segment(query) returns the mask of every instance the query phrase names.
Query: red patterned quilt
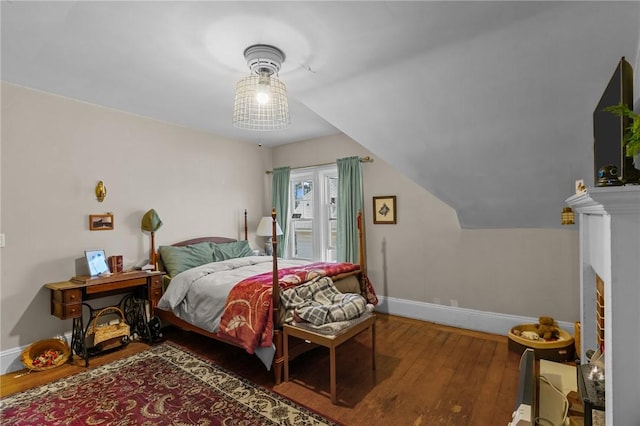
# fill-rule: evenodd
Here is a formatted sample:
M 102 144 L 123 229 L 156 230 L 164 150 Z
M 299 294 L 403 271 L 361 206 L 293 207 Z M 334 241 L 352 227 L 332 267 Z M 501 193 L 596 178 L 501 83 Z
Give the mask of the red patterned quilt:
M 221 320 L 218 335 L 226 340 L 230 340 L 241 346 L 249 353 L 253 354 L 256 347 L 268 347 L 272 345 L 273 327 L 272 284 L 274 273 L 268 272 L 245 279 L 234 286 L 229 294 Z M 301 284 L 319 276 L 326 276 L 333 277 L 340 274 L 355 271 L 361 268 L 357 264 L 343 263 L 315 262 L 307 265 L 282 269 L 278 271 L 279 284 L 281 289 L 286 289 Z

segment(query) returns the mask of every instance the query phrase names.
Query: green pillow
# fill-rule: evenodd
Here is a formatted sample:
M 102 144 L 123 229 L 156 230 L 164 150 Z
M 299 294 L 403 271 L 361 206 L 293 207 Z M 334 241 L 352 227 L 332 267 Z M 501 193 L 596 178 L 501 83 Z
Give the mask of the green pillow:
M 253 255 L 253 252 L 247 240 L 243 241 L 232 242 L 226 243 L 216 244 L 212 244 L 213 250 L 213 261 L 219 261 L 249 256 Z
M 159 251 L 164 265 L 167 272 L 171 277 L 175 277 L 179 273 L 189 269 L 209 263 L 213 262 L 213 244 L 206 242 L 180 247 L 174 246 L 160 246 Z

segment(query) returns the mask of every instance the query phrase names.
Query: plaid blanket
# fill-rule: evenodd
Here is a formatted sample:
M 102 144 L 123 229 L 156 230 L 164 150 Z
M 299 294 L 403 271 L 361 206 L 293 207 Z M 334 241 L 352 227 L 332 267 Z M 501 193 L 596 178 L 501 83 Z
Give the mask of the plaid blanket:
M 271 303 L 272 287 L 272 271 L 248 278 L 236 284 L 229 293 L 221 319 L 217 335 L 222 338 L 242 347 L 250 354 L 254 353 L 256 347 L 271 347 L 273 339 L 273 307 Z M 334 276 L 344 273 L 359 270 L 359 265 L 348 263 L 316 262 L 311 264 L 277 270 L 280 288 L 285 290 L 321 276 Z
M 360 295 L 340 292 L 329 277 L 318 277 L 299 286 L 287 289 L 281 293 L 281 301 L 284 308 L 288 310 L 293 310 L 298 317 L 315 325 L 321 325 L 334 322 L 344 321 L 359 317 L 366 309 L 366 299 Z

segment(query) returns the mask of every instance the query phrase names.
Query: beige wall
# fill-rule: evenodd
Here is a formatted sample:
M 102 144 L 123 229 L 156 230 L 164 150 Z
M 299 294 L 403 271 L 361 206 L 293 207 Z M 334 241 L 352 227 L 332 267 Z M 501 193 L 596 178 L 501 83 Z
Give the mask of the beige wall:
M 243 208 L 249 209 L 252 234 L 260 215 L 267 213 L 270 202 L 270 181 L 263 171 L 282 165 L 298 167 L 327 162 L 350 155 L 372 155 L 365 148 L 343 135 L 286 145 L 269 149 L 14 86 L 2 84 L 1 231 L 6 234 L 6 247 L 1 249 L 0 316 L 0 352 L 71 330 L 71 322 L 59 320 L 49 314 L 49 295 L 42 284 L 69 279 L 74 273 L 73 260 L 90 248 L 104 248 L 108 254 L 123 254 L 126 268 L 147 257 L 149 237 L 139 230 L 140 218 L 147 209 L 155 207 L 165 224 L 156 234 L 157 246 L 200 235 L 224 235 L 241 238 Z M 411 301 L 450 305 L 452 300 L 462 307 L 483 311 L 534 317 L 545 314 L 570 323 L 578 319 L 577 230 L 460 230 L 455 212 L 377 157 L 374 162 L 364 164 L 368 268 L 379 295 Z M 371 196 L 395 194 L 398 198 L 398 225 L 372 225 Z M 110 212 L 115 214 L 115 231 L 89 231 L 87 214 Z M 103 203 L 96 202 L 93 190 L 98 180 L 104 180 L 109 193 Z M 249 236 L 254 248 L 263 243 Z
M 74 259 L 83 255 L 85 249 L 104 248 L 107 255 L 122 254 L 127 268 L 148 257 L 149 236 L 140 232 L 140 220 L 146 210 L 155 207 L 164 223 L 156 234 L 156 245 L 167 244 L 196 236 L 219 235 L 242 238 L 243 209 L 249 209 L 250 231 L 254 230 L 268 203 L 265 187 L 269 186 L 264 171 L 271 168 L 270 149 L 99 107 L 10 85 L 2 84 L 2 213 L 1 232 L 6 233 L 6 247 L 2 249 L 0 296 L 1 313 L 0 350 L 21 346 L 71 329 L 71 321 L 62 321 L 50 315 L 49 292 L 43 288 L 43 283 L 67 280 L 74 275 Z M 116 228 L 112 231 L 88 231 L 88 214 L 114 212 Z M 108 190 L 106 200 L 101 204 L 95 199 L 94 187 L 102 179 Z M 252 247 L 258 246 L 250 234 Z
M 530 229 L 460 230 L 455 211 L 378 158 L 374 158 L 374 162 L 363 164 L 368 271 L 379 295 L 419 302 L 452 305 L 482 311 L 538 318 L 541 315 L 550 315 L 561 321 L 573 322 L 579 319 L 578 235 L 576 226 L 566 230 Z M 340 135 L 273 148 L 273 166 L 300 167 L 334 161 L 338 158 L 354 155 L 373 155 L 346 135 Z M 372 196 L 396 195 L 398 212 L 397 225 L 374 225 L 372 221 Z M 563 206 L 558 205 L 558 221 Z

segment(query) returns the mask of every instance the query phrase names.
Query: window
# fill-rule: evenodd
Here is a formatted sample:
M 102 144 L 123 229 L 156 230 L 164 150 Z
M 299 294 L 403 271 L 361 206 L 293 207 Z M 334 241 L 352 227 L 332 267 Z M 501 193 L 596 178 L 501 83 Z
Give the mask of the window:
M 336 261 L 337 256 L 336 243 L 337 219 L 336 214 L 338 179 L 336 165 L 326 167 L 308 168 L 292 171 L 290 177 L 290 225 L 288 234 L 288 250 L 287 257 L 315 261 Z

